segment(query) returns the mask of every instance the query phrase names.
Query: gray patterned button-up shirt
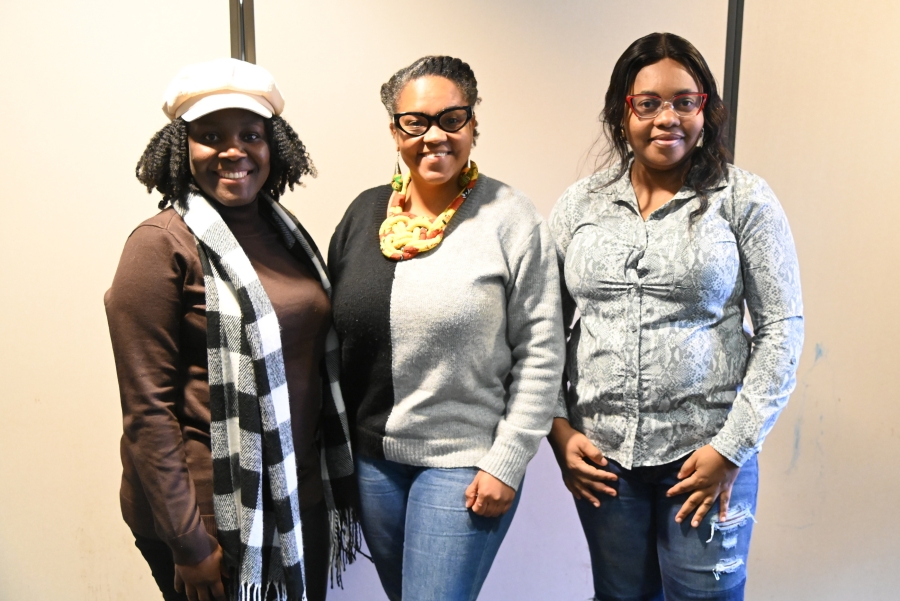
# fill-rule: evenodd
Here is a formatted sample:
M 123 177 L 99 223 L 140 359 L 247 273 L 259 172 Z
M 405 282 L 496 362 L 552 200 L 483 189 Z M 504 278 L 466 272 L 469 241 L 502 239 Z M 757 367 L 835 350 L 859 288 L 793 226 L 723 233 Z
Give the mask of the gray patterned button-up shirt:
M 607 188 L 598 187 L 608 175 L 597 174 L 571 185 L 554 208 L 550 222 L 565 283 L 563 291 L 567 325 L 573 320 L 575 305 L 581 315 L 571 331 L 567 355 L 568 392 L 561 393 L 557 416 L 566 417 L 611 459 L 626 467 L 661 465 L 679 459 L 707 443 L 739 466 L 757 452 L 795 386 L 795 374 L 803 339 L 802 303 L 797 258 L 789 226 L 781 206 L 764 179 L 730 165 L 727 181 L 709 195 L 709 209 L 691 225 L 688 216 L 699 205 L 694 191 L 684 188 L 643 221 L 628 175 Z M 752 336 L 743 324 L 745 301 L 756 334 Z

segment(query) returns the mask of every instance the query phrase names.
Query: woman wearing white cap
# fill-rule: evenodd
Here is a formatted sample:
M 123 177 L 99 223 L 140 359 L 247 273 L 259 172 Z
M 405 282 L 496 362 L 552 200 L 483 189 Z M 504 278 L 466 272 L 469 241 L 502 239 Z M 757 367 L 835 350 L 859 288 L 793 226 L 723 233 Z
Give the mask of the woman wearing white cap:
M 321 255 L 296 219 L 276 201 L 284 191 L 315 171 L 303 143 L 279 115 L 285 104 L 271 75 L 260 67 L 230 58 L 186 67 L 171 83 L 162 108 L 171 121 L 153 137 L 135 169 L 142 184 L 163 194 L 161 212 L 139 225 L 127 240 L 116 275 L 105 300 L 120 389 L 123 414 L 121 507 L 165 599 L 324 599 L 329 564 L 337 570 L 353 556 L 356 537 L 354 479 L 336 361 L 337 341 L 331 326 L 330 286 Z

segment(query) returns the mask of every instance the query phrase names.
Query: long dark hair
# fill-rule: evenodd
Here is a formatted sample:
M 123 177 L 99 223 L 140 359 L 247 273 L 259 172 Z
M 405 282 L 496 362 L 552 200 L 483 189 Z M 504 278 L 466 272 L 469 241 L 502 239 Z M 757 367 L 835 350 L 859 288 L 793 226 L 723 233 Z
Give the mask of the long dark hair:
M 187 124 L 183 119 L 177 118 L 157 132 L 149 142 L 136 166 L 135 173 L 137 178 L 147 189 L 148 193 L 155 189 L 163 195 L 158 207 L 163 210 L 169 203 L 184 202 L 190 192 L 199 193 L 190 170 L 188 147 Z M 292 191 L 295 184 L 300 184 L 303 175 L 316 176 L 316 170 L 303 143 L 290 125 L 280 116 L 264 119 L 270 152 L 270 173 L 262 189 L 277 201 L 289 186 Z
M 689 157 L 690 167 L 683 183 L 697 192 L 700 203 L 700 207 L 691 213 L 692 220 L 704 213 L 708 207 L 707 193 L 722 179 L 732 158 L 726 145 L 727 125 L 727 110 L 718 92 L 715 80 L 704 58 L 690 42 L 679 36 L 669 33 L 653 33 L 638 39 L 630 45 L 618 60 L 613 70 L 605 97 L 605 104 L 600 119 L 603 124 L 603 134 L 609 145 L 598 170 L 613 168 L 615 173 L 600 185 L 605 187 L 619 180 L 626 174 L 631 156 L 623 130 L 628 108 L 626 101 L 639 71 L 666 58 L 670 58 L 685 67 L 699 84 L 701 91 L 709 95 L 703 111 L 704 119 L 702 147 L 696 148 Z

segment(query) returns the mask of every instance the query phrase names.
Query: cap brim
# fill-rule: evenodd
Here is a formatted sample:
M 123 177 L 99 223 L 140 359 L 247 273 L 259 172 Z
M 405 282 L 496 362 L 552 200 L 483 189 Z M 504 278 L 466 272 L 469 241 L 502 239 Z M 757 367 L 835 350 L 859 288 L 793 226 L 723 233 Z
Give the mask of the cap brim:
M 235 108 L 247 110 L 266 118 L 271 118 L 273 114 L 271 110 L 255 98 L 243 93 L 226 92 L 201 97 L 194 102 L 187 101 L 180 108 L 185 110 L 177 112 L 176 117 L 180 117 L 185 121 L 190 122 L 210 113 L 224 109 Z

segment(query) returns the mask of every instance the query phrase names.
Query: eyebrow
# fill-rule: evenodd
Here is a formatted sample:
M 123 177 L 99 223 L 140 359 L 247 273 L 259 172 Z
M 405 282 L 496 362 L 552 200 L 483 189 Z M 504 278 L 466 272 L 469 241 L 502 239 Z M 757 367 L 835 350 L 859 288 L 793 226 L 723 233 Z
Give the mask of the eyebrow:
M 655 91 L 649 90 L 644 90 L 633 95 L 652 95 L 661 97 L 659 93 Z M 697 93 L 702 93 L 697 90 L 685 89 L 676 92 L 674 95 L 686 94 Z
M 440 113 L 452 109 L 464 109 L 468 107 L 468 105 L 450 105 L 446 107 L 433 114 L 420 111 L 412 111 L 398 112 L 393 114 L 404 115 L 413 114 L 431 116 L 435 116 Z

